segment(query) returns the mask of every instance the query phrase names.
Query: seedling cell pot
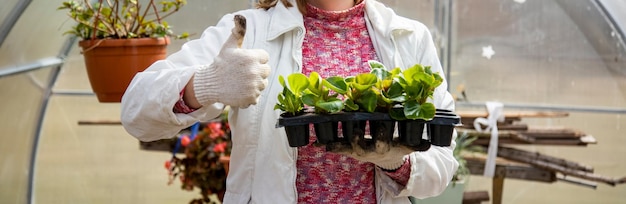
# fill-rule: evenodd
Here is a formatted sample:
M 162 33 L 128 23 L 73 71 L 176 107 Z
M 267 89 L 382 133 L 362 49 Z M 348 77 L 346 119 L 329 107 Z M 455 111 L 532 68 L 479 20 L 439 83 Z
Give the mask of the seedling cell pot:
M 309 125 L 307 124 L 305 125 L 304 125 L 285 126 L 285 131 L 287 135 L 290 147 L 299 147 L 307 145 L 309 142 L 310 133 L 309 132 Z
M 317 142 L 323 144 L 328 144 L 339 140 L 338 135 L 338 122 L 324 122 L 320 123 L 315 123 L 314 125 L 314 129 L 316 133 L 317 138 Z
M 432 121 L 428 122 L 428 129 L 427 129 L 430 139 L 431 144 L 438 146 L 451 146 L 452 136 L 454 131 L 454 127 L 460 124 L 460 117 L 452 112 L 451 111 L 443 110 L 438 109 L 436 114 Z
M 428 132 L 431 138 L 430 137 L 432 145 L 441 146 L 450 146 L 452 138 L 454 127 L 455 126 L 449 125 L 429 124 L 428 127 Z
M 425 121 L 421 120 L 400 120 L 402 121 L 398 121 L 398 128 L 399 140 L 402 144 L 413 147 L 417 147 L 420 143 L 422 140 L 422 136 L 424 128 Z
M 342 131 L 345 142 L 349 142 L 353 141 L 353 138 L 356 137 L 364 138 L 366 126 L 367 121 L 361 120 L 344 120 L 346 121 L 341 121 L 342 125 Z
M 381 141 L 389 143 L 392 141 L 395 128 L 395 121 L 387 120 L 371 120 L 369 121 L 370 133 L 374 141 Z
M 429 140 L 425 139 L 421 139 L 419 145 L 415 146 L 411 146 L 414 150 L 419 151 L 427 151 L 431 146 L 431 144 Z

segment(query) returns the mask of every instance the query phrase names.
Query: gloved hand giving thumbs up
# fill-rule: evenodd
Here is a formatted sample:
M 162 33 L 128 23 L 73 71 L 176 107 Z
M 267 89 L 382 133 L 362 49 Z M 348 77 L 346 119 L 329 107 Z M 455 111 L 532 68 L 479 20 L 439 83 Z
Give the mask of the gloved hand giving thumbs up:
M 211 65 L 203 67 L 197 70 L 193 79 L 193 88 L 197 99 L 200 104 L 205 105 L 211 104 L 217 102 L 227 105 L 244 108 L 257 103 L 257 99 L 267 84 L 267 78 L 270 72 L 270 68 L 268 64 L 269 55 L 266 51 L 258 49 L 241 49 L 240 46 L 246 31 L 246 18 L 240 15 L 235 15 L 235 25 L 230 36 L 224 44 L 220 52 Z

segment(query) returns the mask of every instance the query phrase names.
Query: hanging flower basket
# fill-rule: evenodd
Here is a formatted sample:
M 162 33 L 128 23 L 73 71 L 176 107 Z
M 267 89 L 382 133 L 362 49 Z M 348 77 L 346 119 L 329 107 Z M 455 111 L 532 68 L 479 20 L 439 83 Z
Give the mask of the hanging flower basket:
M 164 59 L 167 54 L 167 45 L 171 42 L 167 36 L 160 38 L 141 38 L 84 40 L 80 41 L 79 45 L 82 49 L 86 68 L 90 84 L 99 102 L 120 102 L 123 95 L 132 78 L 139 72 L 144 70 L 157 60 Z
M 169 24 L 164 19 L 179 11 L 185 5 L 187 1 L 174 0 L 148 1 L 96 0 L 65 0 L 56 10 L 65 10 L 68 16 L 78 24 L 63 33 L 83 39 L 79 42 L 83 54 L 90 83 L 93 91 L 96 95 L 99 102 L 120 102 L 121 98 L 134 75 L 144 70 L 154 62 L 166 57 L 166 47 L 169 43 L 169 37 L 177 39 L 188 38 L 189 34 L 185 32 L 179 35 L 174 35 Z

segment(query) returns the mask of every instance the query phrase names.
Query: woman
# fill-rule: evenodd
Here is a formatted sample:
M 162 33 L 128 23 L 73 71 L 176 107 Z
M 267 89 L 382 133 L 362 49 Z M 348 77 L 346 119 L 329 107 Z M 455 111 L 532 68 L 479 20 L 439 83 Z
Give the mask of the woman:
M 444 76 L 429 30 L 421 23 L 398 16 L 390 9 L 375 0 L 260 0 L 258 9 L 249 9 L 226 15 L 217 25 L 207 28 L 200 39 L 188 42 L 181 49 L 164 60 L 158 61 L 145 71 L 137 74 L 129 86 L 122 100 L 122 122 L 128 132 L 142 141 L 150 141 L 173 137 L 180 130 L 198 121 L 208 120 L 219 115 L 226 104 L 231 106 L 229 121 L 231 126 L 233 147 L 224 203 L 409 203 L 408 196 L 423 198 L 438 195 L 445 189 L 458 165 L 452 154 L 454 143 L 449 147 L 432 147 L 426 152 L 408 152 L 404 149 L 394 148 L 384 154 L 357 155 L 352 152 L 333 153 L 311 145 L 290 149 L 283 129 L 274 128 L 280 112 L 273 109 L 278 94 L 282 89 L 277 79 L 295 72 L 308 73 L 315 71 L 326 77 L 336 75 L 346 76 L 368 71 L 367 60 L 377 60 L 389 67 L 408 67 L 417 63 L 432 66 L 432 70 Z M 454 110 L 454 105 L 445 82 L 435 90 L 433 102 L 437 108 Z M 246 34 L 233 30 L 235 13 L 247 19 Z M 244 40 L 238 42 L 237 37 L 242 35 Z

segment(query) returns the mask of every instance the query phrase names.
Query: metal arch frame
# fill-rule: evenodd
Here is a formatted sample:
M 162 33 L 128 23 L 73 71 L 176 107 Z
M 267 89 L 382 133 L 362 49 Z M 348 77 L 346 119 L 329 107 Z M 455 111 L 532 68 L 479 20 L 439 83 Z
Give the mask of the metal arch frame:
M 13 27 L 24 11 L 32 1 L 33 0 L 21 0 L 23 1 L 18 1 L 14 8 L 11 11 L 8 15 L 6 19 L 4 20 L 0 26 L 0 46 L 1 46 Z
M 439 40 L 436 42 L 439 46 L 440 49 L 439 54 L 440 61 L 442 65 L 442 69 L 445 70 L 446 76 L 445 75 L 448 85 L 451 80 L 451 71 L 452 41 L 453 31 L 452 20 L 453 16 L 454 0 L 434 0 L 434 23 L 436 27 L 437 32 L 432 36 Z M 448 91 L 450 88 L 448 86 Z
M 615 17 L 615 16 L 609 14 L 610 12 L 609 8 L 606 8 L 610 5 L 605 5 L 604 1 L 602 0 L 593 0 L 593 1 L 598 8 L 599 9 L 600 9 L 611 26 L 611 28 L 615 30 L 619 37 L 619 42 L 626 53 L 626 41 L 625 43 L 626 37 L 626 27 L 621 27 L 618 21 Z M 625 20 L 626 22 L 626 19 L 622 19 Z
M 59 75 L 64 64 L 64 60 L 72 49 L 72 45 L 76 42 L 76 37 L 69 37 L 64 43 L 58 57 L 57 58 L 62 62 L 55 65 L 52 70 L 47 85 L 44 90 L 41 103 L 40 102 L 39 117 L 36 127 L 35 135 L 33 139 L 30 158 L 30 163 L 29 168 L 28 179 L 27 202 L 30 204 L 35 204 L 35 195 L 34 191 L 35 183 L 35 177 L 38 151 L 39 147 L 39 142 L 43 128 L 43 124 L 50 98 L 54 93 L 53 89 Z
M 68 37 L 61 49 L 57 57 L 49 57 L 36 60 L 31 63 L 4 69 L 0 69 L 0 78 L 38 70 L 44 68 L 52 68 L 52 70 L 48 80 L 46 86 L 42 87 L 43 91 L 43 95 L 40 103 L 38 119 L 36 123 L 36 127 L 31 146 L 31 152 L 29 160 L 27 193 L 26 196 L 27 203 L 31 204 L 35 203 L 35 197 L 34 190 L 35 182 L 36 164 L 39 146 L 39 142 L 43 127 L 43 124 L 50 98 L 54 94 L 53 89 L 62 68 L 65 59 L 70 52 L 76 40 L 76 37 Z M 17 2 L 17 3 L 0 26 L 0 45 L 1 47 L 4 41 L 32 0 L 23 0 Z

